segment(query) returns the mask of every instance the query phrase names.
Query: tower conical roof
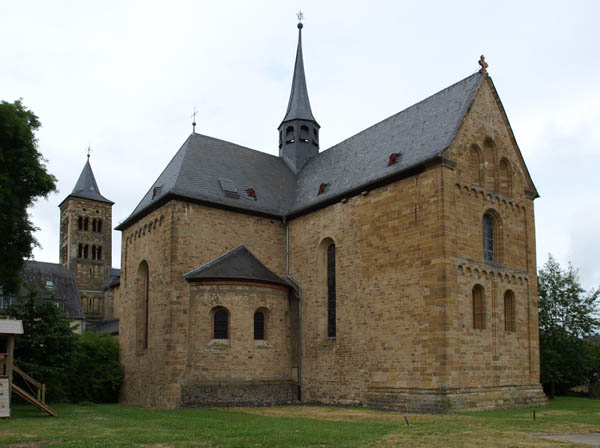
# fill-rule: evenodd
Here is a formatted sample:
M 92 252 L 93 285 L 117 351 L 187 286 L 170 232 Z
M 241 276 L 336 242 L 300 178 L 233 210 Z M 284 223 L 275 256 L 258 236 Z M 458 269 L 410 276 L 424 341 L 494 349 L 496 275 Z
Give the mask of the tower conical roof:
M 302 120 L 313 121 L 319 126 L 312 113 L 308 94 L 303 59 L 301 35 L 302 31 L 302 24 L 297 25 L 299 30 L 297 52 L 290 96 L 286 113 L 282 123 L 297 119 Z
M 69 197 L 75 197 L 93 200 L 111 204 L 115 203 L 101 195 L 90 164 L 89 157 L 86 163 L 72 192 L 65 200 Z

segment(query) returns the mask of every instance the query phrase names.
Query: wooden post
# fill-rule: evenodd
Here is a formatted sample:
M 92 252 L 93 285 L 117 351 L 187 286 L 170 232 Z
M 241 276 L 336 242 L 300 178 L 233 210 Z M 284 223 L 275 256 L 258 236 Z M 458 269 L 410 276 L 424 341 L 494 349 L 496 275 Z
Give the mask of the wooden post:
M 14 354 L 14 346 L 15 336 L 9 333 L 8 338 L 7 350 L 6 369 L 6 375 L 8 376 L 9 384 L 9 393 L 8 391 L 9 398 L 9 402 L 12 402 L 12 386 L 13 376 Z

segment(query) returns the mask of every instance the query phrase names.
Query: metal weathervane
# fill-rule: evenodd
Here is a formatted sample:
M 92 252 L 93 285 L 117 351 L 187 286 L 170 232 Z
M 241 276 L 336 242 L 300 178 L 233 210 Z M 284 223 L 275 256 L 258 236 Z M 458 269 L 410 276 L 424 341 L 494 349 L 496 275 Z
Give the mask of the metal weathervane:
M 303 17 L 304 15 L 302 11 L 301 10 L 297 13 L 296 13 L 298 20 L 301 23 L 303 21 Z
M 88 144 L 87 151 L 87 156 L 88 160 L 89 160 L 91 153 L 91 148 Z
M 189 117 L 193 118 L 193 124 L 192 122 L 193 128 L 193 133 L 195 134 L 196 120 L 197 111 L 195 106 L 194 105 L 194 110 L 192 115 Z

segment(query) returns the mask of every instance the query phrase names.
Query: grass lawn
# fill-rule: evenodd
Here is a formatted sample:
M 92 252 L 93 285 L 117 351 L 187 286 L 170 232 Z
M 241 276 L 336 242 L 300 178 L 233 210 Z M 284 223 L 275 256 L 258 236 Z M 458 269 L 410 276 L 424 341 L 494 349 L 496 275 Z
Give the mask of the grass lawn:
M 403 414 L 362 409 L 309 406 L 291 406 L 262 408 L 154 410 L 122 405 L 54 405 L 59 417 L 50 417 L 29 405 L 14 405 L 11 419 L 0 421 L 0 447 L 145 447 L 158 448 L 181 447 L 461 447 L 558 447 L 579 446 L 537 438 L 536 433 L 600 432 L 600 400 L 560 397 L 552 401 L 549 407 L 536 409 L 536 421 L 532 421 L 532 409 L 465 413 L 449 415 L 432 415 L 406 414 L 410 426 L 406 426 Z

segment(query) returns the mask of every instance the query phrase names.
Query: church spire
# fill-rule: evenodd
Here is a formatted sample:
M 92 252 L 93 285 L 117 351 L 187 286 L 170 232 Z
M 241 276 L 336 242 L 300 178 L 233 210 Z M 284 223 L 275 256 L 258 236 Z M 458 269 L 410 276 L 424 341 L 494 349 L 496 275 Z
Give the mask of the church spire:
M 301 11 L 298 15 L 298 43 L 290 96 L 285 116 L 279 127 L 279 142 L 280 156 L 296 175 L 310 158 L 318 154 L 319 144 L 319 132 L 320 126 L 313 116 L 309 100 L 303 61 L 302 44 L 302 14 Z
M 90 155 L 88 150 L 86 162 L 75 186 L 71 193 L 65 200 L 69 197 L 75 197 L 113 204 L 114 203 L 101 195 L 89 161 Z

